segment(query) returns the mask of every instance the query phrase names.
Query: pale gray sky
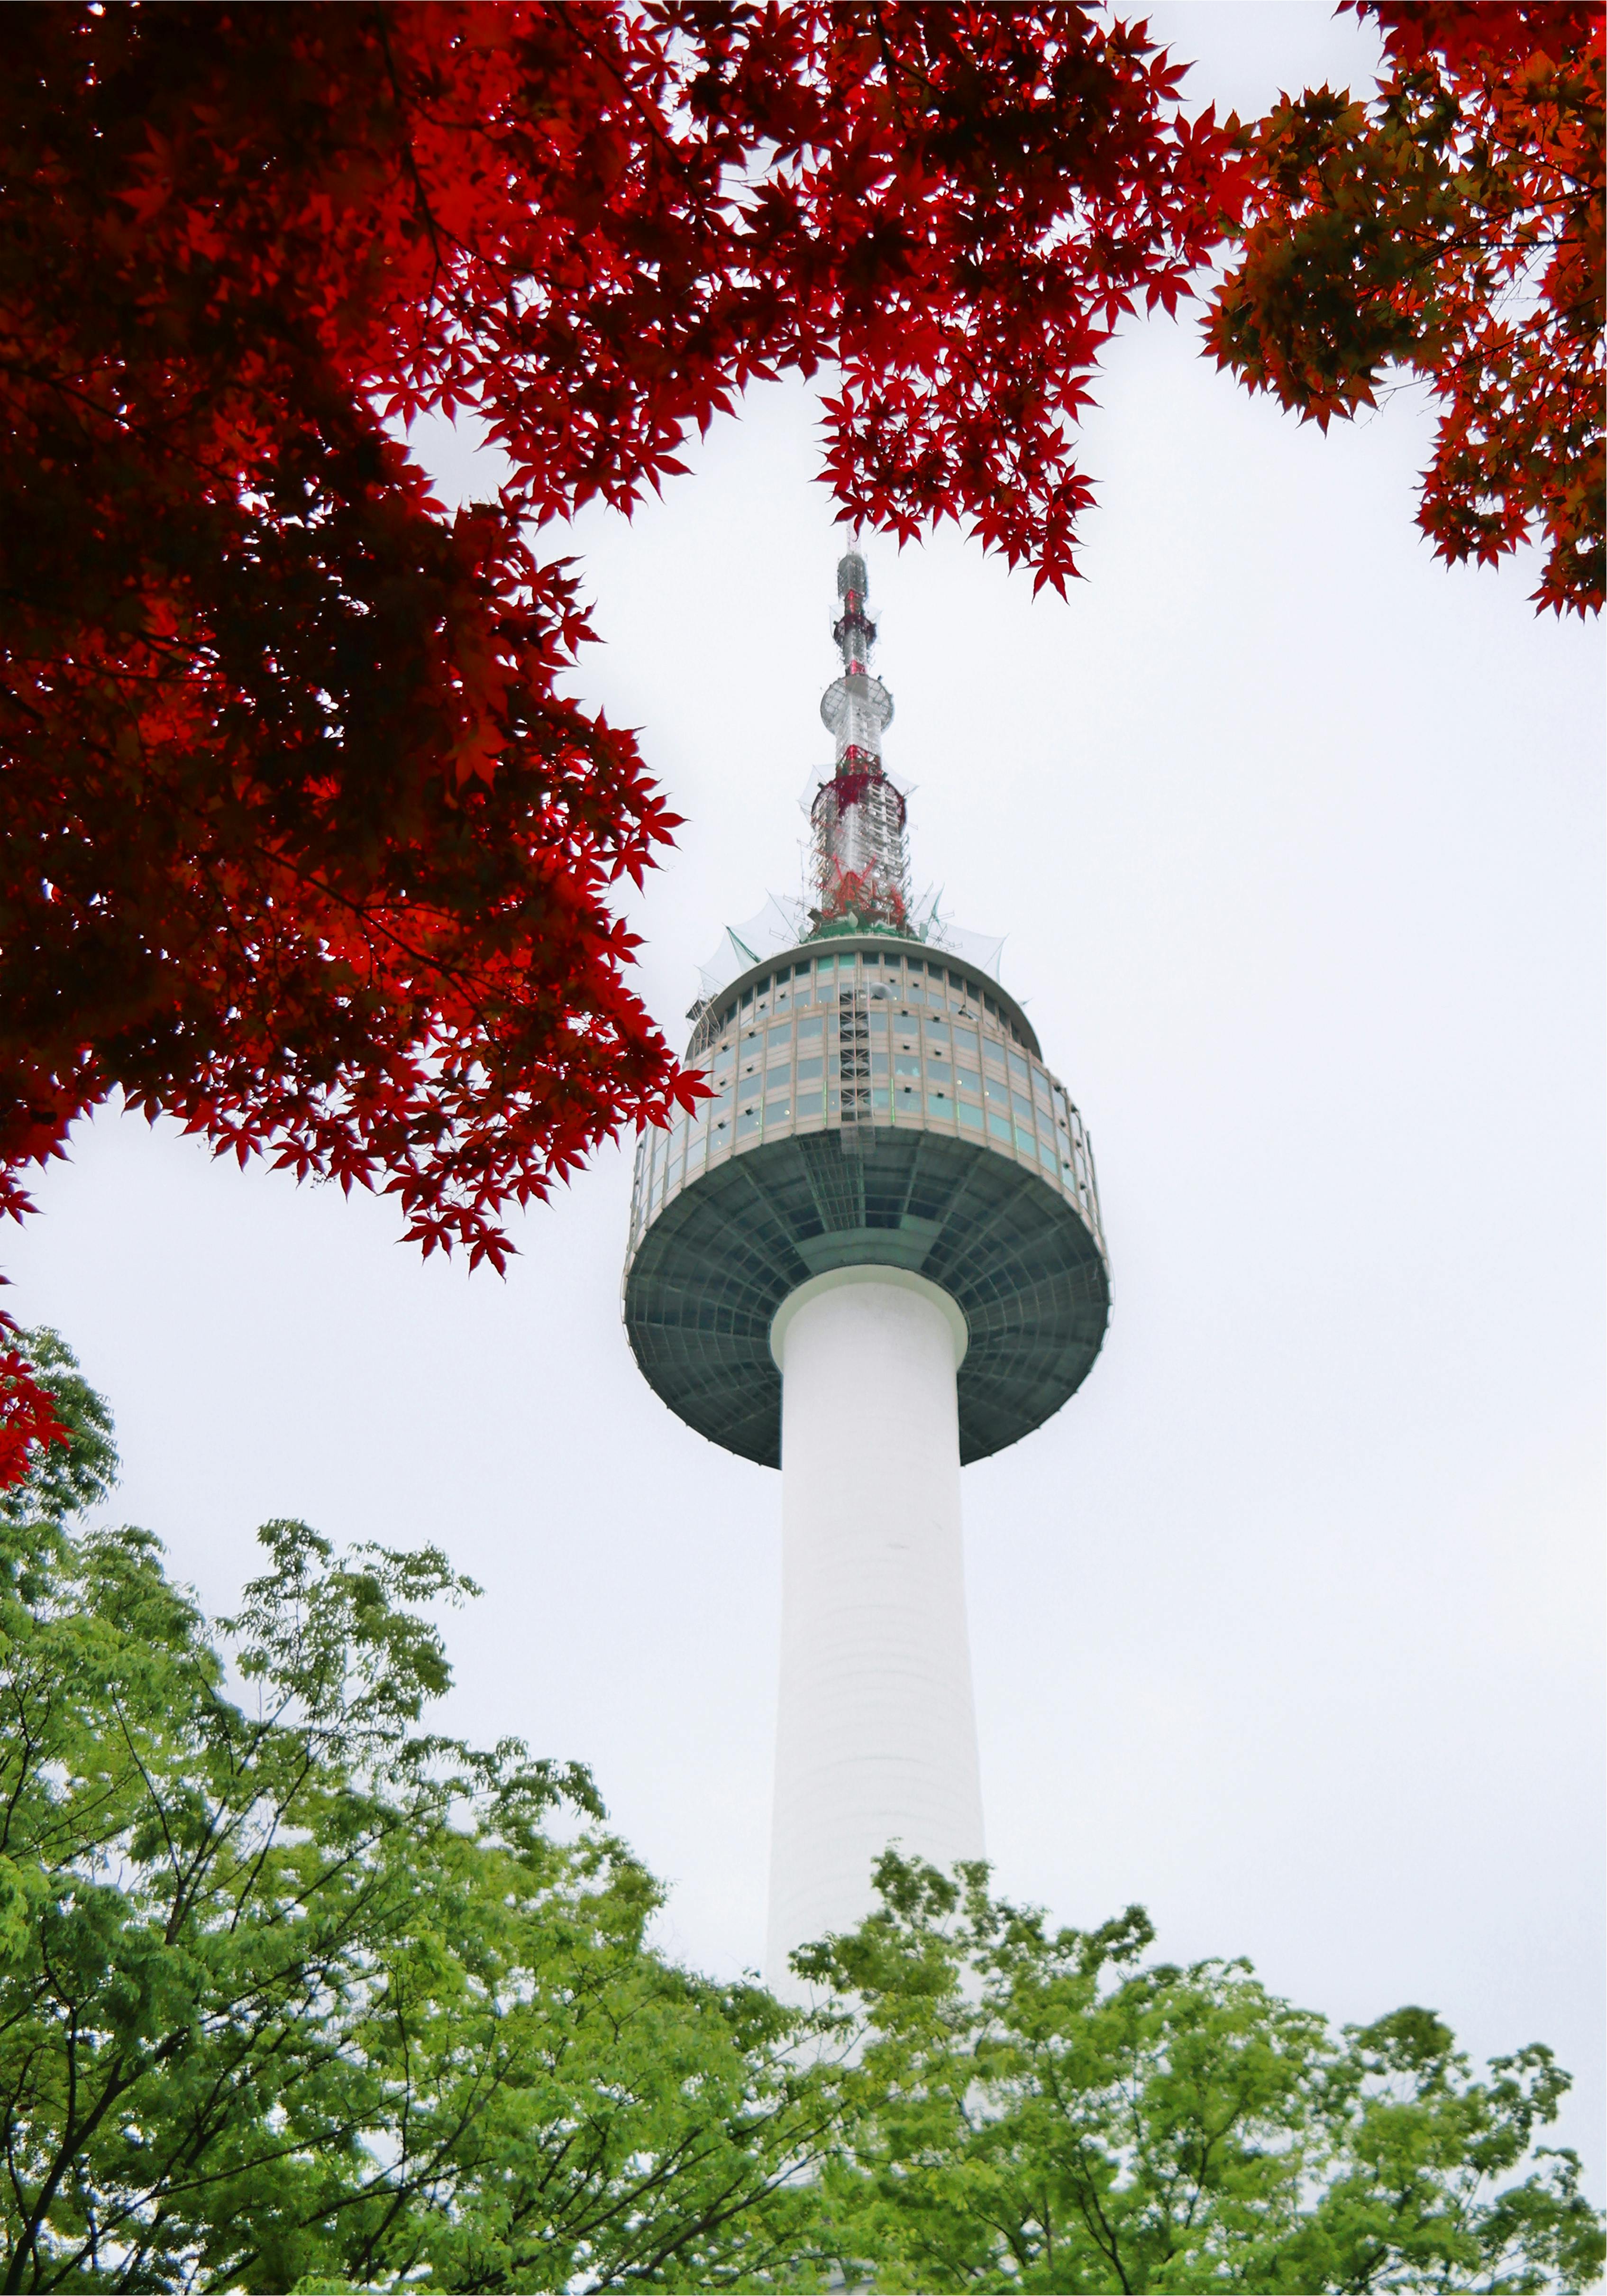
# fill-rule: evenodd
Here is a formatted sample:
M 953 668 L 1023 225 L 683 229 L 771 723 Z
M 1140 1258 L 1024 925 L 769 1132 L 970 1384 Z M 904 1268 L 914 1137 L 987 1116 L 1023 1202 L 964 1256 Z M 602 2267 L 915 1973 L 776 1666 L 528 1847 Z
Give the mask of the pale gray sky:
M 1581 2078 L 1566 2129 L 1602 2187 L 1603 801 L 1601 634 L 1533 617 L 1534 564 L 1447 572 L 1412 524 L 1427 411 L 1413 393 L 1324 440 L 1214 373 L 1186 320 L 1134 328 L 1111 356 L 1084 446 L 1101 493 L 1076 594 L 1062 605 L 948 531 L 924 548 L 867 550 L 895 718 L 887 763 L 911 783 L 914 870 L 962 923 L 1009 935 L 1003 968 L 1094 1129 L 1113 1267 L 1113 1328 L 1085 1390 L 1036 1437 L 966 1473 L 969 1586 L 990 1850 L 1004 1889 L 1084 1923 L 1144 1901 L 1170 1956 L 1247 1953 L 1274 1988 L 1347 2020 L 1426 2002 L 1482 2054 L 1543 2038 Z M 13 1312 L 60 1325 L 118 1411 L 127 1513 L 162 1534 L 176 1571 L 225 1609 L 255 1565 L 254 1525 L 299 1513 L 340 1539 L 440 1540 L 488 1592 L 450 1624 L 456 1727 L 592 1762 L 619 1827 L 674 1888 L 664 1933 L 691 1960 L 730 1972 L 760 1956 L 777 1628 L 779 1479 L 709 1447 L 668 1416 L 635 1371 L 618 1319 L 629 1164 L 616 1152 L 522 1222 L 509 1281 L 417 1260 L 387 1207 L 217 1164 L 169 1131 L 105 1116 L 37 1189 L 44 1213 L 8 1250 Z M 799 880 L 799 789 L 831 752 L 819 722 L 838 542 L 816 469 L 809 394 L 783 384 L 757 393 L 633 524 L 590 514 L 576 529 L 602 636 L 577 688 L 633 726 L 687 826 L 635 914 L 647 1000 L 675 1037 L 717 931 Z M 1368 76 L 1367 37 L 1319 5 L 1159 8 L 1156 29 L 1201 64 L 1190 90 L 1258 111 L 1283 86 Z

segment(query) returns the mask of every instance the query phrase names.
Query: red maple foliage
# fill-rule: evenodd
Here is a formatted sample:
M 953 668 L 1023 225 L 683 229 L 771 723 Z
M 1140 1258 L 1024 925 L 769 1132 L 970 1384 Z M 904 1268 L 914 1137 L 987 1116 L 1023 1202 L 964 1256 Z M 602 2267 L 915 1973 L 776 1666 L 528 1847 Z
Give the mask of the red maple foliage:
M 0 1312 L 0 1492 L 24 1480 L 46 1447 L 64 1445 L 69 1439 L 53 1399 L 25 1349 L 10 1341 L 18 1329 L 12 1318 Z
M 1325 89 L 1283 100 L 1249 135 L 1248 198 L 1241 258 L 1218 289 L 1209 334 L 1220 363 L 1321 424 L 1373 404 L 1392 372 L 1421 375 L 1442 406 L 1418 518 L 1441 557 L 1494 563 L 1537 533 L 1548 546 L 1537 602 L 1543 610 L 1600 611 L 1603 596 L 1603 9 L 1567 0 L 1345 0 L 1382 28 L 1387 70 L 1371 103 Z
M 1178 69 L 1135 27 L 1068 5 L 755 5 L 668 0 L 409 5 L 14 9 L 0 67 L 0 1210 L 23 1210 L 26 1168 L 61 1152 L 72 1122 L 114 1093 L 246 1157 L 395 1193 L 414 1239 L 502 1263 L 507 1207 L 538 1197 L 622 1124 L 661 1123 L 696 1096 L 628 985 L 633 943 L 613 906 L 675 829 L 635 742 L 561 691 L 586 629 L 571 564 L 536 555 L 539 529 L 598 496 L 627 512 L 752 379 L 826 371 L 826 472 L 844 516 L 906 537 L 947 516 L 1063 591 L 1088 496 L 1074 432 L 1103 346 L 1127 313 L 1176 306 L 1262 170 L 1244 258 L 1221 304 L 1224 354 L 1319 417 L 1364 402 L 1381 359 L 1409 357 L 1456 381 L 1436 539 L 1491 555 L 1539 515 L 1557 538 L 1556 603 L 1582 597 L 1588 422 L 1576 381 L 1599 225 L 1599 50 L 1522 43 L 1586 9 L 1379 7 L 1397 63 L 1379 115 L 1308 97 L 1245 138 L 1178 108 Z M 499 498 L 448 516 L 406 449 L 406 424 L 422 412 L 476 415 L 509 470 Z M 1478 302 L 1518 284 L 1535 300 L 1498 323 Z M 1317 290 L 1349 292 L 1350 318 L 1325 319 Z
M 531 530 L 598 496 L 626 511 L 678 464 L 681 445 L 756 377 L 834 366 L 827 464 L 844 513 L 903 534 L 949 515 L 1062 589 L 1086 492 L 1070 430 L 1101 348 L 1125 311 L 1175 302 L 1213 236 L 1226 137 L 1177 111 L 1175 68 L 1136 29 L 1065 6 L 569 4 L 53 7 L 12 12 L 0 59 L 0 1208 L 25 1210 L 21 1172 L 60 1151 L 72 1121 L 115 1092 L 240 1155 L 396 1193 L 414 1238 L 502 1262 L 504 1219 L 625 1123 L 661 1122 L 695 1096 L 627 984 L 631 944 L 611 904 L 675 827 L 632 740 L 559 692 L 586 628 L 570 563 L 537 559 Z M 448 517 L 405 448 L 411 417 L 477 414 L 511 470 L 500 498 Z

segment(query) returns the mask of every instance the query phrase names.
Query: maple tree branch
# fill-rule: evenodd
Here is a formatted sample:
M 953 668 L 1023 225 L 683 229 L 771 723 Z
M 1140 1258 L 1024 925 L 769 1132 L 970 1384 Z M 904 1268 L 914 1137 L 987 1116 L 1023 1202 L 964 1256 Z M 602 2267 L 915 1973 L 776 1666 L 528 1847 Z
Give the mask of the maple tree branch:
M 447 267 L 442 256 L 437 223 L 416 159 L 407 100 L 403 92 L 391 46 L 384 0 L 378 0 L 372 13 L 386 69 L 402 123 L 404 162 L 414 188 L 415 201 L 430 240 L 434 263 L 427 300 L 434 302 L 437 283 Z

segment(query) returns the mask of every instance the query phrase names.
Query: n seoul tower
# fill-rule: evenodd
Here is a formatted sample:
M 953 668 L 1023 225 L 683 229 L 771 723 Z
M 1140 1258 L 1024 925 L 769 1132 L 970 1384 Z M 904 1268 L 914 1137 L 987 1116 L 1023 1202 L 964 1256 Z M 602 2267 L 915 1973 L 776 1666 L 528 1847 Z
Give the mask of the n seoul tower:
M 813 903 L 796 946 L 751 963 L 697 1006 L 686 1059 L 715 1088 L 698 1112 L 637 1144 L 623 1316 L 639 1368 L 670 1409 L 714 1443 L 782 1472 L 783 1613 L 767 1976 L 789 1988 L 788 1955 L 802 1942 L 855 1923 L 873 1905 L 872 1863 L 891 1841 L 944 1867 L 983 1853 L 983 1824 L 963 1588 L 960 1468 L 1021 1439 L 1061 1408 L 1090 1371 L 1109 1321 L 1109 1270 L 1087 1135 L 1023 1011 L 996 980 L 911 922 L 904 798 L 883 772 L 881 750 L 893 701 L 869 667 L 874 637 L 864 559 L 855 548 L 837 568 L 839 675 L 821 701 L 836 757 L 811 806 Z

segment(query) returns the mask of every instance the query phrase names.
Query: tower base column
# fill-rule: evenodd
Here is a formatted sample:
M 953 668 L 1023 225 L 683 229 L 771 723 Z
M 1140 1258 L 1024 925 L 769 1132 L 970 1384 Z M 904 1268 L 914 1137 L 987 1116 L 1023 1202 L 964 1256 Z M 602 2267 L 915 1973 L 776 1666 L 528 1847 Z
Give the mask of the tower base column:
M 772 1347 L 782 1370 L 783 1623 L 767 1975 L 776 1990 L 799 1991 L 786 1958 L 798 1945 L 855 1924 L 874 1905 L 872 1863 L 891 1843 L 944 1867 L 983 1854 L 981 1800 L 964 1598 L 955 1369 L 965 1349 L 965 1321 L 950 1296 L 922 1277 L 897 1269 L 858 1265 L 813 1279 L 785 1300 L 773 1324 Z

